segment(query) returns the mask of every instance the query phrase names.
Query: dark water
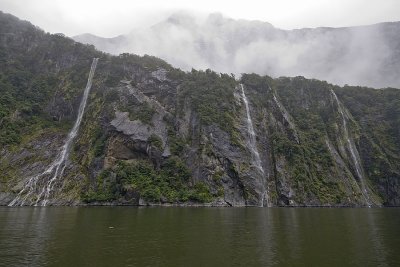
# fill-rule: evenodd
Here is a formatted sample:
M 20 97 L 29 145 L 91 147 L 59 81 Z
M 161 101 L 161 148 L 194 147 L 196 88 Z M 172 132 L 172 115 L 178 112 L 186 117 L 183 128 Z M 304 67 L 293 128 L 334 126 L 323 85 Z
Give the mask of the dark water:
M 0 207 L 0 266 L 400 266 L 400 209 L 364 209 L 274 208 L 165 208 L 105 207 L 82 207 L 14 208 Z

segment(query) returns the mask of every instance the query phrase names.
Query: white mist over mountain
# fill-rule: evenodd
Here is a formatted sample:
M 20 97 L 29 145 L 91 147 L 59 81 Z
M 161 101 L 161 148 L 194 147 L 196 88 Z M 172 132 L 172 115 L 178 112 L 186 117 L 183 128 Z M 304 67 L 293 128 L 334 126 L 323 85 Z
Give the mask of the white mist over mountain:
M 237 19 L 268 21 L 278 28 L 287 29 L 327 26 L 332 27 L 340 27 L 372 24 L 381 22 L 400 21 L 400 1 L 396 0 L 317 0 L 249 0 L 243 1 L 221 0 L 204 0 L 200 1 L 186 0 L 149 0 L 143 1 L 121 0 L 38 0 L 0 0 L 0 10 L 13 14 L 22 19 L 27 20 L 51 33 L 63 33 L 72 36 L 87 32 L 105 37 L 111 37 L 128 32 L 134 28 L 157 23 L 179 10 L 187 10 L 194 11 L 198 14 L 209 14 L 215 12 L 222 12 L 225 16 Z
M 262 75 L 281 76 L 296 76 L 300 75 L 310 78 L 322 79 L 337 84 L 363 85 L 377 87 L 400 87 L 400 23 L 384 23 L 368 26 L 341 28 L 324 28 L 289 30 L 279 29 L 267 22 L 243 20 L 236 20 L 224 17 L 220 13 L 215 13 L 203 18 L 187 12 L 180 12 L 155 25 L 134 30 L 130 33 L 113 38 L 103 38 L 88 34 L 73 37 L 78 41 L 95 45 L 99 49 L 112 54 L 117 54 L 128 52 L 141 55 L 146 54 L 157 56 L 178 67 L 188 71 L 192 68 L 201 69 L 211 69 L 221 72 L 238 74 L 255 72 Z

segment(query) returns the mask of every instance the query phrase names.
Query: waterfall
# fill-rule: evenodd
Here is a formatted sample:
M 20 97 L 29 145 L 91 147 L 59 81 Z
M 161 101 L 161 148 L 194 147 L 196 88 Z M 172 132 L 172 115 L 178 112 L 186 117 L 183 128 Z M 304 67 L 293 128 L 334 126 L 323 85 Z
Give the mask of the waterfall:
M 273 95 L 273 99 L 281 112 L 283 116 L 283 117 L 289 125 L 289 127 L 293 130 L 293 134 L 295 139 L 298 144 L 300 143 L 299 138 L 297 133 L 296 128 L 289 114 L 285 108 L 280 102 L 276 96 L 275 92 L 269 87 L 269 90 L 272 91 Z
M 357 149 L 351 140 L 350 137 L 348 130 L 346 119 L 346 115 L 344 109 L 341 104 L 337 96 L 333 90 L 331 89 L 330 91 L 336 102 L 338 106 L 338 110 L 342 118 L 342 121 L 344 137 L 346 140 L 348 148 L 350 152 L 351 158 L 354 164 L 355 169 L 361 185 L 361 190 L 365 201 L 370 208 L 371 204 L 371 203 L 369 195 L 367 188 L 365 184 L 365 180 L 363 174 L 362 168 L 360 163 Z
M 264 169 L 263 169 L 259 153 L 257 148 L 256 137 L 251 117 L 250 112 L 248 101 L 248 100 L 245 94 L 243 85 L 241 84 L 240 83 L 241 88 L 242 98 L 245 105 L 247 118 L 247 128 L 249 136 L 249 140 L 248 144 L 250 148 L 252 156 L 252 159 L 253 163 L 259 171 L 263 179 L 261 181 L 264 187 L 264 192 L 262 193 L 261 204 L 260 206 L 263 207 L 264 205 L 264 199 L 268 200 L 267 191 L 265 187 L 265 183 L 264 179 L 265 175 Z
M 72 129 L 69 133 L 65 142 L 65 143 L 56 158 L 45 171 L 28 179 L 23 188 L 18 194 L 15 199 L 10 202 L 8 206 L 14 206 L 18 205 L 23 206 L 28 199 L 28 198 L 33 197 L 38 190 L 38 183 L 44 184 L 36 198 L 35 205 L 39 205 L 46 206 L 49 200 L 51 192 L 52 192 L 58 178 L 62 176 L 67 165 L 67 160 L 72 143 L 78 132 L 82 120 L 88 97 L 92 85 L 92 81 L 97 64 L 99 58 L 94 58 L 92 63 L 84 93 L 79 106 L 78 115 L 74 125 Z

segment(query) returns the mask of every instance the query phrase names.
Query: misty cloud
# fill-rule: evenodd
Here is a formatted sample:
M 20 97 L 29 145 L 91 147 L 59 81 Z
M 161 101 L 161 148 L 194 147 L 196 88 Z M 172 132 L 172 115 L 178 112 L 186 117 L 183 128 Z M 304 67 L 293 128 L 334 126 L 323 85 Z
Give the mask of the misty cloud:
M 150 27 L 132 31 L 131 33 L 114 38 L 102 38 L 90 35 L 82 35 L 74 38 L 79 41 L 93 44 L 101 50 L 114 54 L 128 52 L 142 55 L 146 54 L 158 56 L 175 66 L 188 71 L 192 68 L 201 69 L 209 68 L 219 72 L 233 73 L 237 74 L 254 72 L 262 75 L 281 76 L 296 76 L 300 75 L 310 78 L 317 78 L 341 85 L 345 84 L 362 85 L 377 87 L 400 87 L 400 78 L 398 74 L 400 67 L 400 23 L 385 23 L 368 26 L 344 28 L 323 28 L 292 30 L 288 31 L 279 29 L 266 22 L 228 19 L 219 14 L 212 14 L 206 18 L 201 18 L 191 14 L 181 12 L 170 17 L 166 20 Z

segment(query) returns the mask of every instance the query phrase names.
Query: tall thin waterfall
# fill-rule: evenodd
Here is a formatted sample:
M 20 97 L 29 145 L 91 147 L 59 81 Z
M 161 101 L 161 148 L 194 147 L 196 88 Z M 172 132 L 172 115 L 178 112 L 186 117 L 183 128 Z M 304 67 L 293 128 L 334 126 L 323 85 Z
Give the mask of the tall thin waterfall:
M 247 128 L 249 136 L 249 143 L 248 143 L 251 151 L 253 164 L 254 164 L 259 171 L 261 175 L 263 178 L 261 181 L 264 187 L 264 191 L 261 197 L 261 206 L 263 207 L 264 203 L 264 199 L 268 200 L 267 192 L 264 179 L 265 175 L 264 169 L 263 169 L 259 153 L 257 148 L 256 137 L 254 129 L 249 107 L 248 100 L 245 94 L 243 85 L 241 84 L 240 83 L 241 88 L 242 98 L 245 105 L 247 118 Z
M 346 140 L 350 154 L 354 164 L 355 169 L 361 185 L 361 188 L 362 194 L 368 206 L 371 206 L 371 202 L 370 197 L 365 184 L 365 180 L 363 174 L 362 168 L 360 163 L 357 149 L 351 140 L 349 135 L 348 130 L 346 119 L 346 115 L 344 110 L 337 96 L 333 90 L 331 89 L 330 91 L 336 102 L 338 106 L 338 110 L 341 115 L 342 119 L 344 137 Z
M 69 133 L 64 145 L 53 163 L 43 172 L 28 179 L 23 188 L 12 202 L 10 202 L 8 206 L 14 206 L 18 205 L 23 206 L 29 198 L 35 197 L 36 199 L 34 205 L 46 206 L 58 178 L 62 177 L 64 171 L 67 165 L 67 161 L 72 143 L 78 132 L 82 120 L 88 97 L 92 85 L 92 81 L 98 61 L 98 58 L 94 58 L 90 70 L 86 87 L 80 104 L 77 118 L 73 127 Z M 42 186 L 42 188 L 38 187 Z
M 299 138 L 297 133 L 296 128 L 289 114 L 285 108 L 280 102 L 277 97 L 274 91 L 269 87 L 269 90 L 272 91 L 273 95 L 273 99 L 281 112 L 284 118 L 289 125 L 289 127 L 293 130 L 294 136 L 295 139 L 298 144 L 300 143 Z

